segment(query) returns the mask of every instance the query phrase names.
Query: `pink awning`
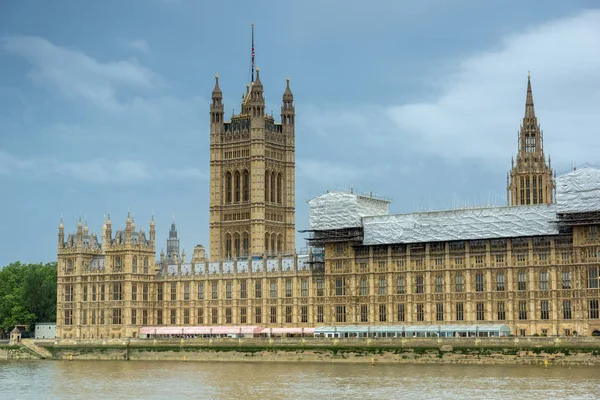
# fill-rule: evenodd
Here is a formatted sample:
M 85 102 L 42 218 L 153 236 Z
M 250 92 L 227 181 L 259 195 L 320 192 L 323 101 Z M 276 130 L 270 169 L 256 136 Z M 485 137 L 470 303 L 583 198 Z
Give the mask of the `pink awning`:
M 216 335 L 227 334 L 249 334 L 260 333 L 264 328 L 257 326 L 198 326 L 176 327 L 170 327 L 159 326 L 155 327 L 142 327 L 139 334 L 176 335 L 182 334 L 186 335 L 190 334 L 199 335 L 208 335 L 212 334 Z
M 305 328 L 292 327 L 288 328 L 265 328 L 259 333 L 264 334 L 278 335 L 287 334 L 313 334 L 315 329 L 316 328 Z

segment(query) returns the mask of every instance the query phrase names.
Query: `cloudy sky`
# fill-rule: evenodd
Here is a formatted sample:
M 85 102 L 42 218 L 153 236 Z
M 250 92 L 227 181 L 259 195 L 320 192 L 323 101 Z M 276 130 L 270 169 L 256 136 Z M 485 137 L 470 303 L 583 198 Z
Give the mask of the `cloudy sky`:
M 576 164 L 600 164 L 600 13 L 596 0 L 528 2 L 519 1 L 485 2 L 478 0 L 330 1 L 194 1 L 190 0 L 64 1 L 3 0 L 0 9 L 0 266 L 16 260 L 30 262 L 55 260 L 57 226 L 63 214 L 67 232 L 76 229 L 77 217 L 87 218 L 91 230 L 99 233 L 104 215 L 110 211 L 115 228 L 123 227 L 128 208 L 146 229 L 153 212 L 157 221 L 158 251 L 164 247 L 170 221 L 174 214 L 183 246 L 190 253 L 195 244 L 208 244 L 209 137 L 208 102 L 218 71 L 226 110 L 239 110 L 240 96 L 249 80 L 250 24 L 256 23 L 256 64 L 260 67 L 269 109 L 279 110 L 286 76 L 290 77 L 297 110 L 296 161 L 296 228 L 308 227 L 308 199 L 329 189 L 349 187 L 393 198 L 391 212 L 398 213 L 478 205 L 506 204 L 506 175 L 517 146 L 517 134 L 524 111 L 527 71 L 531 70 L 536 111 L 544 132 L 545 148 L 560 175 Z M 305 246 L 299 233 L 296 247 Z

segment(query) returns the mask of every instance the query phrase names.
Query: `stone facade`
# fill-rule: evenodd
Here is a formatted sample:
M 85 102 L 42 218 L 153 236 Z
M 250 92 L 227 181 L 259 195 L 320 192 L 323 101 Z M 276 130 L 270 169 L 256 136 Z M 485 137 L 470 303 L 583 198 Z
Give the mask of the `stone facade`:
M 210 262 L 205 256 L 203 246 L 196 246 L 190 263 L 184 256 L 156 261 L 155 223 L 152 218 L 148 237 L 129 215 L 124 230 L 113 233 L 110 215 L 103 226 L 101 241 L 79 221 L 76 232 L 66 238 L 62 219 L 58 231 L 58 277 L 57 338 L 102 339 L 138 337 L 141 326 L 236 325 L 257 325 L 267 327 L 311 327 L 341 324 L 471 324 L 504 323 L 517 335 L 589 335 L 600 330 L 598 260 L 600 219 L 593 216 L 543 236 L 519 234 L 501 238 L 466 239 L 365 245 L 362 241 L 363 228 L 358 226 L 345 237 L 333 235 L 318 245 L 312 254 L 301 256 L 294 252 L 294 107 L 289 82 L 284 93 L 280 125 L 265 113 L 262 85 L 258 73 L 255 83 L 246 90 L 241 113 L 225 123 L 222 97 L 217 78 L 211 104 L 210 171 Z M 511 171 L 512 183 L 537 176 L 542 178 L 541 194 L 519 197 L 521 188 L 509 183 L 510 204 L 552 203 L 554 186 L 550 167 L 545 165 L 541 137 L 534 114 L 530 82 L 517 166 Z
M 210 257 L 212 261 L 268 254 L 293 254 L 295 246 L 295 112 L 292 93 L 289 86 L 289 78 L 283 95 L 281 111 L 281 123 L 276 123 L 272 115 L 267 115 L 259 68 L 256 69 L 256 79 L 243 95 L 240 115 L 232 115 L 231 121 L 225 121 L 222 95 L 217 76 L 210 109 Z

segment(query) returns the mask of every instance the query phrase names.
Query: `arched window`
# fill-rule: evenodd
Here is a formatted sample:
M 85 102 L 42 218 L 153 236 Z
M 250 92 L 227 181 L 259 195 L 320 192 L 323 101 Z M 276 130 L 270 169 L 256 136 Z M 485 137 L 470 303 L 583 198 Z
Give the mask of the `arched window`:
M 270 200 L 271 202 L 275 202 L 276 200 L 276 189 L 277 191 L 276 182 L 276 175 L 274 171 L 271 175 L 271 181 L 270 183 L 271 187 Z
M 235 233 L 234 238 L 234 245 L 235 253 L 234 253 L 236 258 L 240 256 L 240 249 L 241 245 L 240 241 L 240 237 L 239 233 Z
M 282 176 L 280 172 L 277 176 L 277 203 L 281 204 L 282 202 Z
M 249 171 L 244 169 L 243 174 L 243 201 L 249 201 L 250 183 Z
M 531 204 L 531 187 L 530 182 L 531 184 L 531 179 L 528 175 L 528 177 L 526 177 L 526 200 L 525 204 Z
M 525 189 L 524 178 L 522 177 L 520 177 L 520 202 L 518 202 L 522 205 L 526 203 L 524 203 L 525 199 Z
M 265 244 L 264 249 L 265 253 L 269 254 L 269 233 L 265 233 Z
M 277 237 L 277 251 L 278 253 L 282 253 L 283 249 L 282 248 L 282 236 L 280 233 Z
M 536 176 L 533 176 L 532 179 L 532 195 L 533 193 L 532 200 L 532 204 L 536 204 L 538 203 L 538 199 L 537 197 L 538 193 L 537 186 L 537 180 Z
M 243 247 L 243 251 L 242 255 L 246 257 L 249 255 L 250 244 L 248 232 L 244 232 L 242 236 Z
M 148 273 L 148 269 L 149 263 L 148 257 L 145 257 L 144 260 L 143 269 L 143 273 L 147 274 Z
M 265 171 L 265 180 L 264 184 L 265 192 L 265 201 L 268 202 L 270 198 L 269 199 L 270 190 L 269 185 L 270 187 L 270 176 L 268 171 Z
M 225 254 L 226 258 L 230 258 L 232 254 L 232 241 L 231 236 L 230 234 L 226 234 L 225 239 Z
M 226 203 L 231 203 L 232 201 L 232 176 L 230 172 L 227 172 L 226 175 Z
M 132 273 L 137 273 L 137 256 L 134 256 L 132 260 Z
M 274 254 L 276 253 L 276 236 L 277 235 L 273 234 L 271 236 L 271 242 L 270 246 L 271 250 L 271 253 Z
M 72 271 L 73 269 L 73 261 L 70 259 L 68 259 L 67 262 L 67 271 Z
M 236 171 L 234 175 L 234 179 L 235 195 L 234 200 L 236 203 L 240 201 L 240 195 L 241 191 L 240 184 L 241 184 L 240 179 L 240 175 L 239 171 Z

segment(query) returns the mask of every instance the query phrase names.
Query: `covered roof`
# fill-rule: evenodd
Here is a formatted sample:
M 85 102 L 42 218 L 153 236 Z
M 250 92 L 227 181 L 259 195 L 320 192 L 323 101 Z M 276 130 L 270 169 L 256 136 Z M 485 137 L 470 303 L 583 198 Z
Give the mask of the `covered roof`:
M 322 230 L 352 228 L 361 226 L 361 218 L 366 216 L 379 215 L 387 215 L 389 201 L 368 196 L 338 191 L 331 191 L 312 199 L 308 201 L 309 207 L 309 221 L 311 230 Z
M 556 191 L 557 211 L 559 214 L 580 213 L 600 211 L 600 169 L 588 167 L 573 171 L 558 177 L 556 185 Z
M 386 325 L 364 326 L 323 326 L 319 327 L 314 330 L 314 334 L 336 332 L 340 333 L 349 332 L 363 333 L 374 332 L 437 332 L 439 331 L 444 332 L 506 332 L 510 333 L 510 329 L 507 325 L 497 324 L 484 324 L 480 325 L 470 324 L 462 324 L 458 325 L 452 324 L 447 325 Z
M 529 236 L 558 235 L 558 226 L 553 222 L 556 218 L 556 205 L 530 205 L 524 206 L 463 209 L 447 211 L 365 217 L 362 219 L 364 231 L 364 245 L 373 245 L 399 243 L 412 243 L 435 242 L 459 240 L 472 240 Z

